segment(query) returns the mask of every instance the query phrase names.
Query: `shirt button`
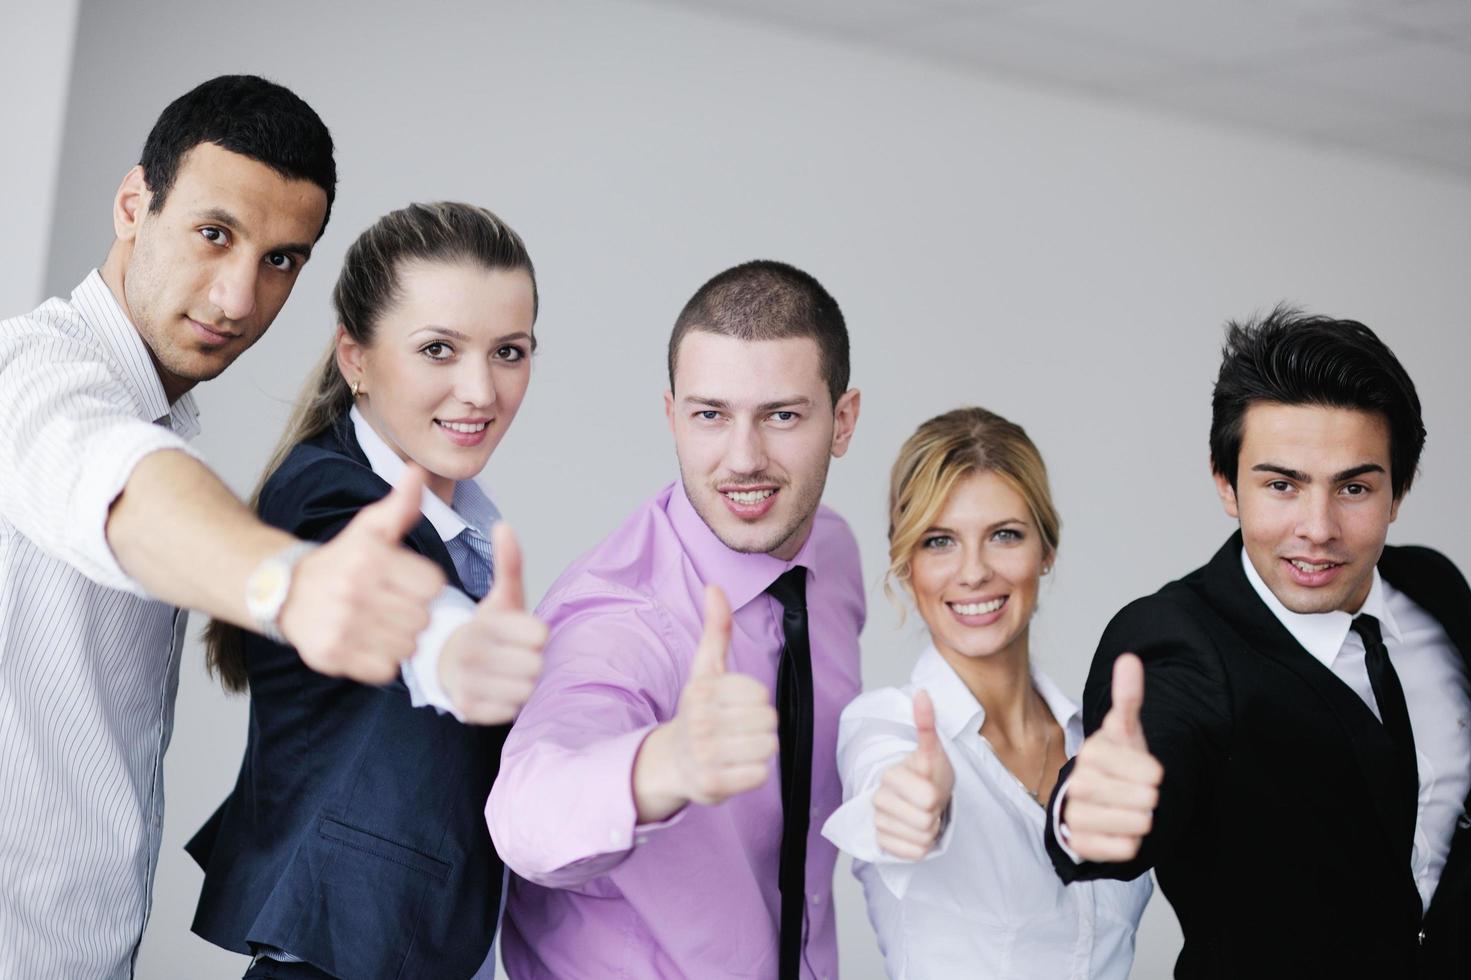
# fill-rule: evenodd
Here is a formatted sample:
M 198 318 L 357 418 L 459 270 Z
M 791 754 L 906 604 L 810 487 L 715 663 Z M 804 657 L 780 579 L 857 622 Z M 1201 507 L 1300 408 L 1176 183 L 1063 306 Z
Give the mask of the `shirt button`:
M 821 898 L 820 894 L 814 893 L 810 895 L 810 900 L 813 905 L 817 905 L 821 903 Z
M 636 843 L 639 845 L 643 845 L 647 843 L 648 839 L 646 835 L 639 835 L 636 839 Z
M 616 829 L 612 829 L 609 833 L 610 842 L 615 845 L 621 844 L 624 839 L 622 833 Z

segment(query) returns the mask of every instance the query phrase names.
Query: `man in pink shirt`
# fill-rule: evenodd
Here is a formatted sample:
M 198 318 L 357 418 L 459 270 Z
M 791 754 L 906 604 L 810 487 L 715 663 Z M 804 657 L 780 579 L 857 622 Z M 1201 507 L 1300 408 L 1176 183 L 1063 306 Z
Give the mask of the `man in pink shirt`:
M 828 978 L 836 975 L 836 937 L 829 895 L 836 850 L 820 836 L 820 827 L 842 798 L 834 760 L 838 714 L 860 690 L 858 638 L 866 613 L 857 544 L 843 519 L 820 504 L 830 459 L 845 453 L 859 414 L 859 391 L 848 389 L 848 338 L 840 309 L 816 279 L 785 264 L 759 260 L 725 271 L 700 288 L 679 316 L 668 347 L 671 388 L 665 399 L 682 478 L 664 488 L 555 582 L 538 611 L 550 627 L 542 678 L 507 741 L 486 814 L 497 848 L 514 872 L 502 935 L 504 963 L 512 978 L 700 977 Z

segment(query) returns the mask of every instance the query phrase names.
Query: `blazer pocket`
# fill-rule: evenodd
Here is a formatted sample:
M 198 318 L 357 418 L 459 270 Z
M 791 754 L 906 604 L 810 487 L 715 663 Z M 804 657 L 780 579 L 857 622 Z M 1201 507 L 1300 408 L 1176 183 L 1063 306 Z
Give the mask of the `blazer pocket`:
M 449 876 L 452 867 L 449 863 L 422 853 L 414 849 L 331 818 L 323 817 L 318 826 L 319 835 L 344 846 L 423 873 L 443 883 Z

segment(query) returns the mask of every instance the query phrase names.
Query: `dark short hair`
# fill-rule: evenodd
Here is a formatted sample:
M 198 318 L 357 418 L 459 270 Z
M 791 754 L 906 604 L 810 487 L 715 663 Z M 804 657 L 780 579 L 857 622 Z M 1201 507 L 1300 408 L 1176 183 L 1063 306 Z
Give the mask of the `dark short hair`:
M 331 135 L 312 107 L 286 88 L 255 75 L 223 75 L 203 83 L 171 102 L 164 110 L 147 137 L 140 160 L 146 185 L 152 193 L 150 213 L 160 212 L 177 177 L 181 162 L 188 152 L 202 143 L 211 143 L 264 164 L 288 179 L 308 180 L 324 190 L 328 204 L 318 238 L 325 229 L 334 200 L 337 177 Z
M 1210 446 L 1213 470 L 1236 486 L 1245 412 L 1255 402 L 1334 407 L 1377 413 L 1385 419 L 1390 430 L 1391 482 L 1394 499 L 1400 499 L 1413 482 L 1426 435 L 1418 396 L 1412 380 L 1392 351 L 1362 322 L 1307 315 L 1286 305 L 1279 305 L 1263 318 L 1228 324 L 1221 368 L 1214 389 Z
M 788 264 L 771 260 L 754 260 L 723 271 L 702 285 L 679 314 L 669 341 L 668 352 L 669 383 L 672 391 L 679 347 L 684 335 L 695 330 L 751 341 L 809 337 L 815 341 L 820 351 L 820 370 L 835 405 L 850 383 L 849 342 L 845 321 L 836 301 L 814 277 Z

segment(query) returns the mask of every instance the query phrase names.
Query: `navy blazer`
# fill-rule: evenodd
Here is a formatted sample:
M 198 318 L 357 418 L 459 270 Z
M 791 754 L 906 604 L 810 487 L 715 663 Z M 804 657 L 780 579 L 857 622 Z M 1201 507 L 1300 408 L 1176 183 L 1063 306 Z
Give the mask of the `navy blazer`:
M 471 977 L 490 951 L 499 907 L 503 867 L 489 837 L 484 811 L 509 726 L 469 727 L 428 707 L 413 708 L 401 679 L 381 688 L 317 674 L 303 664 L 294 649 L 249 633 L 245 646 L 251 693 L 248 743 L 235 789 L 186 848 L 206 872 L 192 930 L 212 943 L 246 954 L 254 943 L 284 950 L 343 980 Z M 329 432 L 298 444 L 265 483 L 258 508 L 263 520 L 305 539 L 325 541 L 340 531 L 359 510 L 388 494 L 390 487 L 372 471 L 345 418 Z M 443 543 L 427 519 L 421 519 L 404 544 L 435 561 L 457 588 L 460 581 Z

